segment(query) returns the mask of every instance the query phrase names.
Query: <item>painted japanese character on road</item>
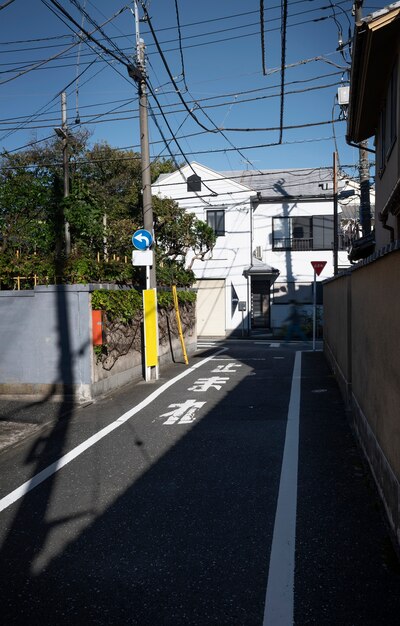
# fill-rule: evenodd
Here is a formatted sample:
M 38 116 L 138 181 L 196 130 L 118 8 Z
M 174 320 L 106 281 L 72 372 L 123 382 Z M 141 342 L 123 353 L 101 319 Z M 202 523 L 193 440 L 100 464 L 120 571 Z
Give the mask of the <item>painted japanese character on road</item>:
M 204 392 L 211 388 L 214 388 L 218 390 L 222 388 L 220 387 L 229 380 L 229 377 L 223 377 L 215 376 L 208 378 L 201 378 L 196 381 L 192 387 L 188 388 L 189 391 L 193 391 Z
M 196 419 L 195 414 L 197 410 L 203 407 L 206 402 L 199 402 L 194 399 L 190 399 L 183 403 L 172 404 L 167 407 L 172 409 L 172 410 L 159 416 L 169 418 L 162 425 L 172 425 L 177 423 L 182 424 L 187 424 L 192 422 Z
M 212 373 L 234 373 L 238 370 L 235 368 L 239 368 L 243 365 L 238 363 L 232 362 L 231 362 L 225 365 L 218 365 L 213 371 L 212 369 Z

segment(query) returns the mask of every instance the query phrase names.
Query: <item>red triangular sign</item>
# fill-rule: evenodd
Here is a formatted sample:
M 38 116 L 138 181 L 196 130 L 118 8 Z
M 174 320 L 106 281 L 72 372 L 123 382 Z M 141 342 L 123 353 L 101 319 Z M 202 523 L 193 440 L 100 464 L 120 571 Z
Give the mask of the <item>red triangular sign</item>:
M 325 261 L 312 261 L 311 263 L 314 269 L 315 273 L 319 276 L 324 268 L 327 262 Z

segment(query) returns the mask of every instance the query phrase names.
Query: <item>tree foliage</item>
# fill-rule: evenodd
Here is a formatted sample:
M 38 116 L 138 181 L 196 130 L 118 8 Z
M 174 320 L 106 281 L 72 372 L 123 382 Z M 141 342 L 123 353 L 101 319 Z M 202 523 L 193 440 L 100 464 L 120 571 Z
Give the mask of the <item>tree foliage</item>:
M 70 137 L 68 142 L 69 156 L 70 191 L 67 198 L 63 198 L 62 143 L 58 138 L 39 145 L 33 145 L 16 154 L 3 153 L 0 159 L 0 286 L 9 288 L 13 285 L 13 276 L 27 276 L 25 286 L 31 287 L 34 274 L 38 282 L 95 282 L 114 281 L 119 283 L 139 285 L 143 278 L 143 270 L 131 266 L 132 235 L 135 230 L 142 227 L 141 164 L 138 152 L 116 150 L 104 142 L 88 147 L 89 134 L 83 131 Z M 202 258 L 215 244 L 214 232 L 207 225 L 182 209 L 173 200 L 153 199 L 158 284 L 170 285 L 172 281 L 182 286 L 192 285 L 194 278 L 193 271 L 185 269 L 185 258 L 190 249 L 194 252 L 194 258 Z M 151 174 L 153 182 L 160 174 L 175 170 L 172 161 L 158 159 L 151 164 Z M 64 254 L 64 219 L 69 223 L 71 239 L 71 253 L 67 260 Z

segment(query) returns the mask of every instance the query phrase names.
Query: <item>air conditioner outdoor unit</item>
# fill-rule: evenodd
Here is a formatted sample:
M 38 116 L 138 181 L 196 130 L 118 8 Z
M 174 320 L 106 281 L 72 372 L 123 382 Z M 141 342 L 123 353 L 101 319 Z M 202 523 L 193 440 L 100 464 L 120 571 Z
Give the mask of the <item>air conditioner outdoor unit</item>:
M 262 247 L 257 245 L 253 253 L 254 257 L 258 259 L 258 260 L 262 260 Z

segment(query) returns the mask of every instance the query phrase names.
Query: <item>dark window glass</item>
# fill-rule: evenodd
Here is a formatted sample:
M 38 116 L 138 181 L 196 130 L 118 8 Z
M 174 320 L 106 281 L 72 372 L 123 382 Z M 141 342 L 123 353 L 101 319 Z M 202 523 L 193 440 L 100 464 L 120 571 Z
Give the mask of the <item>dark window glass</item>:
M 207 213 L 207 223 L 214 231 L 217 236 L 221 236 L 225 235 L 225 210 L 208 210 Z

